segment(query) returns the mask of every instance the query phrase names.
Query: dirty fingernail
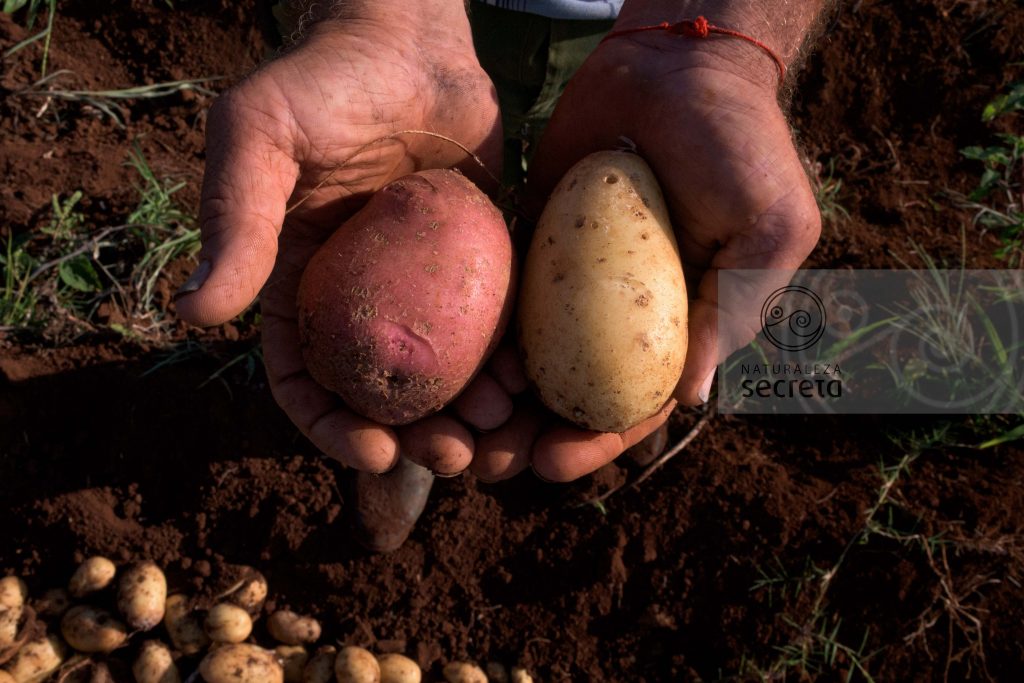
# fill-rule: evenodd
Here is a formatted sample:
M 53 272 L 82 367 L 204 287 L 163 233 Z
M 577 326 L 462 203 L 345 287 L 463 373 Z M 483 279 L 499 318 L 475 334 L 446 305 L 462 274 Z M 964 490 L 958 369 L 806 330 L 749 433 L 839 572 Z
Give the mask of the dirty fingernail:
M 715 374 L 714 368 L 707 376 L 702 383 L 698 391 L 698 398 L 703 403 L 707 403 L 709 399 L 711 387 Z
M 209 276 L 212 269 L 211 263 L 207 260 L 203 260 L 197 267 L 187 281 L 174 293 L 173 300 L 176 300 L 201 288 Z

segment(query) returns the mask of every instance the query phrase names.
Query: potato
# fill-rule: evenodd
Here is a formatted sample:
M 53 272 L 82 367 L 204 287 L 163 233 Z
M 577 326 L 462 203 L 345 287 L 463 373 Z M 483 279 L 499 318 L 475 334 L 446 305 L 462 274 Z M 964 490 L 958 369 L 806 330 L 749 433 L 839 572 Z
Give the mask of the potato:
M 109 585 L 113 580 L 116 573 L 116 565 L 110 560 L 101 556 L 95 556 L 87 559 L 79 565 L 71 577 L 68 588 L 70 595 L 76 598 L 80 598 L 90 593 L 101 590 Z
M 147 640 L 141 647 L 132 668 L 133 675 L 137 683 L 180 683 L 181 679 L 177 668 L 173 661 L 172 655 L 168 647 L 160 641 L 154 640 Z
M 318 649 L 305 665 L 301 679 L 302 683 L 332 683 L 335 679 L 335 661 L 337 657 L 337 649 L 333 646 L 327 645 Z
M 380 669 L 380 683 L 421 683 L 422 673 L 418 664 L 404 655 L 393 653 L 381 655 L 377 659 Z
M 239 588 L 229 595 L 229 600 L 244 609 L 252 615 L 258 614 L 268 594 L 268 585 L 264 576 L 254 569 L 249 569 L 248 574 Z
M 66 655 L 66 648 L 56 635 L 49 636 L 29 641 L 19 649 L 16 655 L 6 666 L 6 670 L 17 683 L 39 683 L 47 678 L 60 667 Z
M 8 576 L 0 579 L 0 650 L 10 647 L 17 639 L 19 625 L 24 609 L 28 593 L 26 584 L 20 578 L 13 576 Z
M 513 297 L 513 255 L 511 241 L 501 214 L 474 184 L 453 170 L 426 170 L 400 178 L 376 193 L 363 209 L 342 225 L 313 257 L 304 272 L 298 295 L 299 328 L 303 354 L 309 372 L 319 384 L 337 393 L 356 412 L 379 423 L 397 425 L 410 423 L 438 410 L 456 397 L 477 373 L 503 333 Z
M 186 656 L 194 655 L 207 647 L 211 641 L 204 631 L 196 614 L 192 611 L 190 598 L 182 594 L 174 594 L 167 598 L 165 605 L 164 625 L 176 649 Z
M 239 643 L 248 638 L 252 631 L 253 623 L 247 611 L 238 605 L 226 603 L 220 603 L 209 610 L 204 621 L 204 629 L 209 638 L 215 642 L 228 643 Z
M 552 193 L 533 235 L 524 270 L 518 315 L 518 334 L 525 371 L 543 403 L 559 415 L 589 430 L 620 432 L 656 414 L 670 398 L 681 375 L 687 347 L 687 296 L 679 254 L 665 203 L 652 171 L 638 155 L 626 152 L 601 152 L 589 155 L 571 168 Z
M 68 591 L 62 588 L 51 588 L 44 592 L 41 597 L 33 601 L 34 607 L 38 616 L 43 617 L 59 618 L 65 613 L 70 606 L 70 596 Z
M 488 683 L 488 678 L 484 671 L 474 664 L 466 662 L 451 662 L 444 667 L 443 672 L 444 678 L 449 683 Z
M 16 679 L 9 673 L 7 671 L 0 669 L 0 683 L 17 683 Z
M 213 650 L 200 662 L 199 669 L 200 674 L 207 683 L 283 683 L 284 679 L 283 669 L 273 653 L 255 645 L 247 644 L 225 644 Z
M 498 662 L 487 662 L 486 669 L 487 680 L 491 683 L 509 683 L 509 676 L 508 671 L 504 665 Z
M 86 605 L 79 605 L 67 610 L 61 621 L 61 631 L 65 640 L 75 650 L 85 653 L 107 653 L 123 645 L 129 636 L 126 625 L 105 610 Z
M 524 668 L 515 667 L 511 669 L 510 679 L 510 683 L 533 683 L 533 678 Z
M 146 631 L 151 629 L 161 622 L 164 616 L 167 593 L 167 583 L 163 571 L 152 562 L 142 562 L 131 567 L 123 575 L 119 583 L 117 602 L 119 610 L 126 620 L 134 629 Z
M 335 660 L 335 674 L 337 683 L 381 683 L 381 667 L 374 655 L 364 648 L 353 646 L 348 646 L 341 649 Z
M 278 641 L 287 645 L 297 645 L 305 643 L 312 643 L 319 639 L 321 632 L 320 623 L 314 618 L 300 615 L 288 610 L 281 610 L 271 614 L 268 619 L 267 626 L 270 635 Z
M 276 647 L 274 651 L 283 668 L 285 683 L 302 683 L 304 668 L 309 659 L 309 655 L 305 648 L 300 645 L 281 645 Z

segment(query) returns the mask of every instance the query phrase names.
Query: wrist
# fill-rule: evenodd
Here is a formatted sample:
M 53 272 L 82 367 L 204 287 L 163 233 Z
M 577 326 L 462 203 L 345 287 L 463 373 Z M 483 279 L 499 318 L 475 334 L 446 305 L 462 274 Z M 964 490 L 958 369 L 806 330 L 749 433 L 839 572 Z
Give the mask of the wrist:
M 309 34 L 316 34 L 374 30 L 385 31 L 411 41 L 420 46 L 434 45 L 444 49 L 473 49 L 471 32 L 464 0 L 419 0 L 413 3 L 402 0 L 335 0 L 323 3 L 314 3 L 309 0 L 300 0 L 295 4 L 308 6 L 307 25 Z M 443 26 L 445 30 L 431 30 L 427 27 Z
M 679 53 L 692 65 L 732 73 L 760 86 L 776 89 L 781 85 L 775 56 L 787 67 L 798 63 L 805 42 L 822 12 L 827 0 L 644 0 L 626 0 L 613 30 L 623 30 L 667 22 L 671 24 L 704 16 L 713 25 L 738 32 L 762 44 L 763 48 L 749 41 L 730 36 L 712 34 L 706 38 L 693 38 L 656 31 L 628 35 L 633 42 L 652 48 Z

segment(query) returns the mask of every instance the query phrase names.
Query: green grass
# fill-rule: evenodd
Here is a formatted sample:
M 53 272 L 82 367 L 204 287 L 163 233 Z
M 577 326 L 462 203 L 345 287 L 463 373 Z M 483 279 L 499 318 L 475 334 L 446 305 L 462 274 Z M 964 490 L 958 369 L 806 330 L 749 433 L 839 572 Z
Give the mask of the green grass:
M 32 286 L 33 276 L 37 263 L 35 259 L 25 250 L 23 241 L 11 233 L 6 239 L 3 252 L 0 256 L 0 263 L 3 269 L 3 289 L 0 293 L 0 327 L 5 329 L 29 326 L 34 320 L 38 294 Z
M 831 158 L 826 165 L 816 161 L 812 166 L 811 181 L 817 204 L 823 220 L 831 224 L 837 224 L 844 220 L 849 218 L 849 211 L 842 205 L 840 196 L 842 192 L 843 185 L 842 181 L 836 174 L 835 159 Z
M 186 183 L 158 177 L 136 143 L 127 162 L 138 174 L 136 205 L 121 224 L 101 227 L 90 223 L 81 209 L 85 199 L 81 190 L 52 196 L 50 215 L 37 232 L 9 237 L 3 247 L 3 290 L 0 299 L 0 326 L 8 331 L 46 327 L 48 334 L 60 335 L 62 325 L 70 334 L 83 328 L 89 332 L 98 328 L 94 315 L 100 304 L 107 301 L 120 310 L 127 322 L 108 328 L 130 339 L 160 340 L 168 322 L 156 299 L 157 286 L 170 262 L 195 254 L 201 244 L 193 217 L 181 209 L 175 196 Z
M 992 144 L 985 146 L 973 146 L 962 149 L 961 154 L 967 159 L 982 163 L 983 171 L 978 186 L 964 199 L 959 202 L 961 206 L 974 211 L 974 223 L 999 234 L 1003 244 L 996 254 L 1001 258 L 1006 259 L 1010 267 L 1020 267 L 1024 262 L 1024 184 L 1024 135 L 1001 132 L 994 134 Z M 986 106 L 982 113 L 982 119 L 986 124 L 1002 118 L 1020 117 L 1024 107 L 1024 83 L 1017 83 Z
M 143 315 L 152 310 L 155 286 L 163 271 L 170 262 L 182 256 L 193 256 L 200 248 L 200 231 L 193 227 L 194 220 L 178 206 L 173 196 L 185 186 L 184 181 L 174 182 L 159 179 L 150 167 L 137 144 L 130 155 L 129 163 L 138 173 L 142 181 L 136 187 L 140 197 L 138 204 L 127 220 L 134 234 L 143 246 L 143 253 L 134 267 L 130 278 L 132 289 L 135 293 L 135 310 Z

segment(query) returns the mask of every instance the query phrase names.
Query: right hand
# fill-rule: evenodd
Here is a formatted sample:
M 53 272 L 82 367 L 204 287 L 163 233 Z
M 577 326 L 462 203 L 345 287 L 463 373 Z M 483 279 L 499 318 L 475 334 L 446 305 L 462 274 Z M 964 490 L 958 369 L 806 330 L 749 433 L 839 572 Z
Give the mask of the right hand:
M 296 425 L 321 451 L 359 470 L 384 472 L 397 463 L 400 433 L 346 410 L 338 397 L 317 385 L 308 373 L 300 351 L 295 300 L 300 276 L 311 256 L 337 227 L 385 183 L 419 169 L 458 166 L 469 176 L 480 181 L 483 172 L 459 147 L 430 136 L 406 135 L 368 144 L 402 130 L 427 130 L 456 139 L 482 158 L 493 174 L 500 176 L 501 129 L 495 90 L 475 57 L 468 21 L 461 0 L 432 0 L 411 4 L 382 0 L 351 11 L 344 21 L 329 18 L 316 24 L 299 46 L 261 68 L 217 99 L 210 111 L 207 126 L 207 160 L 200 211 L 202 242 L 199 267 L 179 292 L 176 310 L 183 319 L 201 326 L 219 325 L 242 312 L 262 290 L 263 348 L 269 382 L 275 399 Z M 473 453 L 473 439 L 460 421 L 442 413 L 405 428 L 429 443 L 455 472 L 467 466 Z M 473 384 L 478 406 L 512 405 L 499 379 L 484 373 Z M 471 425 L 479 415 L 469 404 L 461 413 Z M 492 421 L 508 418 L 484 409 L 485 418 Z M 303 203 L 286 215 L 287 204 Z

